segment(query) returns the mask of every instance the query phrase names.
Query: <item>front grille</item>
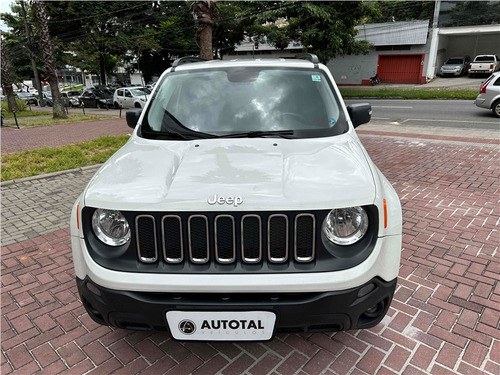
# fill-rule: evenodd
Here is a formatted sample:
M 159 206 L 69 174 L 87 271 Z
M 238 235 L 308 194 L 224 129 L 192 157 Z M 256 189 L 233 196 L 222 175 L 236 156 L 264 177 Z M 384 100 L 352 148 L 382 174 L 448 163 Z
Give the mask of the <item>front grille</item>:
M 311 263 L 315 258 L 316 216 L 308 213 L 294 214 L 281 214 L 255 214 L 233 215 L 227 214 L 203 215 L 199 214 L 165 215 L 155 220 L 153 216 L 141 215 L 136 217 L 136 233 L 139 261 L 146 263 L 152 263 L 158 260 L 158 248 L 163 249 L 163 260 L 169 264 L 183 264 L 187 259 L 190 263 L 202 265 L 213 262 L 223 265 L 230 265 L 238 262 L 242 264 L 258 264 L 264 261 L 274 264 L 282 264 L 292 260 L 298 263 Z M 156 227 L 159 222 L 158 238 Z
M 156 229 L 155 220 L 153 216 L 145 215 L 140 215 L 136 217 L 137 248 L 138 252 L 139 260 L 145 263 L 152 263 L 157 261 L 158 257 L 157 247 L 156 240 Z

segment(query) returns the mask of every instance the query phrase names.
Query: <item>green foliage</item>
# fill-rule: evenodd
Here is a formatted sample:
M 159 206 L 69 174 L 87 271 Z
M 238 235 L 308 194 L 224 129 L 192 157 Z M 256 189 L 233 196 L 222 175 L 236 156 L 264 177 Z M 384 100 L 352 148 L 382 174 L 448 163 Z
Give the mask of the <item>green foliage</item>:
M 420 20 L 432 20 L 434 11 L 435 1 L 411 1 L 401 0 L 393 1 L 380 0 L 371 3 L 375 11 L 369 16 L 367 18 L 365 23 L 378 23 Z
M 448 13 L 449 17 L 449 21 L 445 21 L 439 26 L 450 26 L 454 27 L 461 26 L 486 25 L 500 23 L 500 2 L 496 1 L 465 1 L 463 2 L 457 2 L 454 8 L 453 8 L 448 12 L 443 12 L 444 16 Z
M 386 88 L 375 89 L 349 88 L 341 87 L 340 89 L 341 93 L 344 98 L 385 98 L 418 99 L 455 99 L 474 100 L 477 96 L 477 89 L 473 89 L 469 90 L 465 89 L 446 89 L 442 90 L 436 89 L 428 89 L 424 87 L 420 89 L 408 89 Z
M 4 114 L 5 114 L 6 118 L 13 117 L 13 115 L 10 115 L 11 111 L 9 110 L 7 101 L 1 101 L 1 109 Z M 26 102 L 20 99 L 16 98 L 15 100 L 17 105 L 18 111 L 19 112 L 22 112 L 26 110 L 28 106 Z M 18 112 L 15 116 L 19 116 Z
M 37 150 L 31 150 L 2 155 L 1 160 L 2 165 L 1 176 L 1 180 L 4 181 L 43 174 L 72 169 L 105 162 L 110 156 L 126 143 L 130 136 L 121 136 L 119 137 L 104 137 L 91 141 L 75 145 L 52 148 L 44 148 Z

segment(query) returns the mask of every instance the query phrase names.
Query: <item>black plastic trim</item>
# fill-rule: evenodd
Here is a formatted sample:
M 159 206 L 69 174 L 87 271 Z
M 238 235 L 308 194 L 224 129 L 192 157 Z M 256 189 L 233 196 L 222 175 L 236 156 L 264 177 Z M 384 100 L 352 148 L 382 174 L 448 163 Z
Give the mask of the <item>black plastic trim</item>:
M 270 311 L 276 313 L 277 317 L 276 325 L 277 331 L 296 332 L 335 331 L 373 327 L 380 322 L 387 312 L 396 288 L 397 279 L 387 282 L 377 277 L 364 284 L 354 288 L 340 291 L 303 293 L 164 293 L 119 291 L 102 287 L 94 283 L 88 277 L 84 280 L 76 278 L 77 287 L 84 306 L 92 319 L 98 323 L 127 329 L 142 330 L 167 330 L 166 313 L 173 310 L 196 311 Z M 366 294 L 359 297 L 360 291 L 371 283 L 373 288 Z
M 367 259 L 373 250 L 377 241 L 379 225 L 378 218 L 378 209 L 374 205 L 362 207 L 367 211 L 370 224 L 367 233 L 358 243 L 347 246 L 336 245 L 324 239 L 322 235 L 322 224 L 330 210 L 290 211 L 272 211 L 204 212 L 208 220 L 209 236 L 209 254 L 214 254 L 215 245 L 213 229 L 215 217 L 226 214 L 234 216 L 236 223 L 240 223 L 243 216 L 251 214 L 258 214 L 262 220 L 262 242 L 263 258 L 258 262 L 249 264 L 242 261 L 242 251 L 235 251 L 236 261 L 230 264 L 222 264 L 216 261 L 215 257 L 210 256 L 206 264 L 194 264 L 189 261 L 189 254 L 184 253 L 184 262 L 177 264 L 167 263 L 162 256 L 154 263 L 146 264 L 139 261 L 137 255 L 135 230 L 131 234 L 131 240 L 120 248 L 113 248 L 104 244 L 97 239 L 91 228 L 91 218 L 95 208 L 85 207 L 82 211 L 82 225 L 87 248 L 93 260 L 103 267 L 123 272 L 158 273 L 197 273 L 224 274 L 269 273 L 324 272 L 335 271 L 352 268 Z M 273 263 L 268 260 L 267 248 L 267 240 L 268 232 L 267 223 L 269 216 L 284 213 L 289 219 L 289 229 L 288 233 L 289 253 L 293 255 L 294 247 L 294 219 L 297 214 L 310 214 L 316 217 L 315 249 L 315 257 L 313 261 L 305 263 L 295 261 L 294 256 L 289 256 L 283 263 Z M 181 219 L 183 227 L 183 243 L 188 245 L 187 217 L 201 213 L 199 212 L 143 212 L 121 211 L 129 223 L 135 223 L 135 216 L 146 214 L 153 216 L 157 226 L 156 230 L 157 244 L 161 244 L 161 220 L 164 215 L 178 215 Z M 241 226 L 235 224 L 236 238 L 241 238 Z M 238 239 L 237 250 L 241 247 L 241 243 Z M 184 251 L 188 251 L 187 245 Z

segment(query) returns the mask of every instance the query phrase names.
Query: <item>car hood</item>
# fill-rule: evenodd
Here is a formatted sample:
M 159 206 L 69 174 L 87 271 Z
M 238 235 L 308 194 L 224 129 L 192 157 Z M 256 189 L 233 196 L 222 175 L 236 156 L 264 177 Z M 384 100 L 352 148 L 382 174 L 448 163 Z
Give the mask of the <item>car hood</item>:
M 450 69 L 452 69 L 460 68 L 464 65 L 462 64 L 445 64 L 441 67 L 443 68 Z
M 88 185 L 85 195 L 85 206 L 124 210 L 157 211 L 201 211 L 321 209 L 371 204 L 375 201 L 375 185 L 370 165 L 357 138 L 348 134 L 334 137 L 317 139 L 287 140 L 272 138 L 261 138 L 215 139 L 192 141 L 168 141 L 146 140 L 135 136 L 107 162 L 99 170 Z

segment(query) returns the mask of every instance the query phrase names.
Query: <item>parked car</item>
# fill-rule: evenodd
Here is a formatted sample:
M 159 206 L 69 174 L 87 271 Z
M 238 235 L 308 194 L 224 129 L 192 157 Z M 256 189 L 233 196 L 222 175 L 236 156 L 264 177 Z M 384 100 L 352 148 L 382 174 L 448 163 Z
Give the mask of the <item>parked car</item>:
M 143 108 L 147 101 L 151 92 L 148 88 L 142 87 L 125 87 L 116 89 L 113 96 L 113 101 L 115 108 Z
M 84 93 L 79 98 L 81 106 L 83 102 L 83 105 L 88 108 L 112 108 L 113 104 L 113 96 L 112 92 L 107 89 L 93 89 L 82 92 Z
M 345 105 L 331 72 L 313 54 L 305 54 L 299 59 L 274 60 L 206 61 L 191 57 L 176 60 L 160 79 L 154 95 L 143 107 L 126 110 L 127 124 L 134 129 L 129 141 L 102 166 L 75 202 L 71 216 L 71 241 L 77 288 L 84 307 L 92 319 L 101 324 L 140 330 L 169 330 L 177 340 L 270 340 L 279 329 L 289 332 L 332 331 L 367 328 L 378 324 L 386 314 L 394 294 L 399 268 L 402 238 L 401 205 L 394 189 L 371 160 L 355 132 L 355 128 L 371 119 L 371 106 L 367 103 Z
M 28 104 L 31 105 L 38 105 L 38 99 L 32 94 L 28 92 L 24 92 L 20 91 L 15 93 L 15 96 L 20 99 L 24 101 Z
M 53 100 L 51 91 L 45 91 L 43 92 L 42 93 L 44 101 L 45 99 L 45 104 L 48 106 L 53 106 Z
M 488 75 L 499 70 L 500 70 L 500 61 L 498 56 L 492 55 L 477 55 L 469 67 L 468 74 L 469 77 L 473 77 L 478 74 L 484 75 L 486 74 Z
M 64 104 L 65 106 L 74 107 L 78 107 L 80 104 L 79 96 L 80 98 L 81 92 L 79 91 L 69 91 L 65 92 L 60 93 L 62 98 L 63 98 Z
M 467 73 L 471 60 L 469 56 L 464 56 L 462 57 L 453 57 L 449 59 L 441 66 L 440 71 L 440 75 L 443 76 L 451 75 L 454 76 L 460 76 Z
M 500 117 L 500 72 L 495 72 L 486 80 L 481 84 L 480 91 L 475 101 L 476 106 L 487 109 L 491 109 L 494 116 L 496 117 Z

